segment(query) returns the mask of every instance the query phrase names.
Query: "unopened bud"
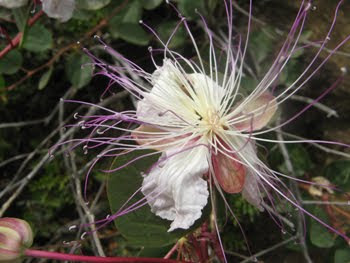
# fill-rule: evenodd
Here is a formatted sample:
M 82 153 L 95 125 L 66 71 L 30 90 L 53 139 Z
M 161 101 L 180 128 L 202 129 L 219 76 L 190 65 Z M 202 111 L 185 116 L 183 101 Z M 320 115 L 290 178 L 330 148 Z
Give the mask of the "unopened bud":
M 33 241 L 33 233 L 29 224 L 25 221 L 20 219 L 14 218 L 0 218 L 0 262 L 7 261 L 15 260 L 21 257 L 23 250 L 31 246 Z

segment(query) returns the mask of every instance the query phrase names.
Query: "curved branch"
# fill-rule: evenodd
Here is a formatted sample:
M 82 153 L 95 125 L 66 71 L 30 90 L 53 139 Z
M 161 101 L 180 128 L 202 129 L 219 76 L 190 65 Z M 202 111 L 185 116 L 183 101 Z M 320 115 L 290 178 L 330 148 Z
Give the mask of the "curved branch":
M 4 56 L 10 51 L 19 45 L 23 35 L 23 32 L 19 32 L 10 42 L 4 49 L 0 51 L 0 59 Z M 41 9 L 39 12 L 35 14 L 32 18 L 28 20 L 27 24 L 29 27 L 33 25 L 44 13 Z
M 81 43 L 92 36 L 97 32 L 103 28 L 108 25 L 108 21 L 116 14 L 125 7 L 125 6 L 129 0 L 125 0 L 122 4 L 118 6 L 113 10 L 109 16 L 103 19 L 94 27 L 90 30 L 85 33 L 83 37 L 76 42 L 70 44 L 62 48 L 48 61 L 42 65 L 34 69 L 28 71 L 25 76 L 21 78 L 17 81 L 6 88 L 7 91 L 10 91 L 34 75 L 46 68 L 48 68 L 54 64 L 63 54 L 73 48 L 77 47 L 78 43 Z M 0 59 L 1 57 L 1 52 L 3 52 L 2 50 L 0 53 Z

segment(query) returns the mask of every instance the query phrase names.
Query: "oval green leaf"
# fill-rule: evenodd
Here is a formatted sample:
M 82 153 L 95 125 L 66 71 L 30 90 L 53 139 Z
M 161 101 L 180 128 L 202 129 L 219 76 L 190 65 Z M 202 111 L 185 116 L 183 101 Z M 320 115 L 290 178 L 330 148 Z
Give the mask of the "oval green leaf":
M 87 85 L 90 81 L 92 77 L 93 70 L 93 66 L 89 64 L 91 61 L 89 57 L 87 55 L 79 53 L 73 53 L 68 57 L 65 68 L 66 69 L 66 73 L 69 80 L 73 86 L 79 89 Z
M 146 45 L 148 44 L 150 40 L 150 36 L 145 32 L 139 24 L 131 23 L 122 23 L 115 27 L 110 27 L 110 30 L 114 38 L 119 37 L 125 41 L 136 45 Z
M 350 261 L 350 249 L 348 248 L 344 249 L 338 249 L 335 251 L 334 262 L 335 263 L 349 263 Z
M 51 77 L 53 71 L 53 67 L 50 67 L 49 70 L 46 71 L 41 77 L 38 84 L 38 89 L 40 90 L 44 89 L 47 85 Z
M 334 246 L 335 240 L 334 235 L 325 227 L 316 221 L 315 220 L 311 220 L 310 233 L 310 239 L 313 245 L 314 245 L 321 248 L 330 248 Z M 328 222 L 326 213 L 322 210 L 322 208 L 316 206 L 314 209 L 313 214 L 320 219 L 326 223 Z
M 33 27 L 29 28 L 24 39 L 23 40 L 23 47 L 29 51 L 36 52 L 42 52 L 51 49 L 53 45 L 52 33 L 42 25 L 37 23 Z
M 143 7 L 148 10 L 152 10 L 159 6 L 162 2 L 164 0 L 142 0 L 143 4 Z
M 330 180 L 336 185 L 340 187 L 341 187 L 342 190 L 349 191 L 350 189 L 350 161 L 348 160 L 341 160 L 330 163 L 325 169 L 324 176 Z
M 16 73 L 20 68 L 21 67 L 23 62 L 23 58 L 20 52 L 16 49 L 15 49 L 6 54 L 3 58 L 0 59 L 0 74 L 6 74 L 8 75 Z
M 180 10 L 181 13 L 187 18 L 192 19 L 199 18 L 199 16 L 196 12 L 196 10 L 202 14 L 204 14 L 205 7 L 204 2 L 203 0 L 195 0 L 197 1 L 191 0 L 183 0 L 179 2 L 178 6 Z
M 177 21 L 170 21 L 162 23 L 158 26 L 158 31 L 160 36 L 165 43 L 166 43 L 176 27 L 178 23 Z M 169 43 L 168 48 L 173 49 L 181 46 L 185 44 L 186 38 L 186 34 L 185 30 L 183 26 L 180 26 L 175 33 Z

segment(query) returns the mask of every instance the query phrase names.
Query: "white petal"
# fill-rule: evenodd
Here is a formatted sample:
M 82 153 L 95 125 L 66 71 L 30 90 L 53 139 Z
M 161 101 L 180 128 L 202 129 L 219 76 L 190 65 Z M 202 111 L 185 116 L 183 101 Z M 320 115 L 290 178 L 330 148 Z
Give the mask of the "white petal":
M 169 87 L 174 86 L 181 86 L 182 84 L 181 75 L 183 75 L 183 73 L 179 71 L 171 60 L 167 59 L 163 61 L 163 66 L 160 67 L 155 70 L 152 75 L 152 82 L 153 86 L 157 86 L 158 84 L 162 86 L 163 84 L 167 83 Z
M 189 150 L 179 153 L 167 151 L 167 156 L 162 156 L 160 159 L 165 157 L 165 160 L 152 170 L 144 179 L 142 187 L 142 192 L 147 198 L 148 202 L 151 207 L 152 212 L 164 219 L 173 220 L 168 231 L 172 231 L 178 228 L 187 229 L 193 225 L 195 221 L 200 218 L 202 209 L 207 203 L 209 194 L 207 184 L 207 182 L 201 177 L 208 172 L 208 150 L 203 146 L 199 146 Z
M 245 101 L 240 105 L 239 105 L 235 111 L 239 108 L 241 111 L 236 117 L 239 121 L 233 126 L 240 131 L 251 131 L 260 130 L 268 124 L 275 114 L 277 110 L 277 102 L 275 97 L 269 92 L 265 92 L 258 97 L 252 100 L 247 103 Z M 244 118 L 240 117 L 244 116 Z
M 245 199 L 251 204 L 257 208 L 261 211 L 265 210 L 264 209 L 261 204 L 262 202 L 262 198 L 258 184 L 259 177 L 253 175 L 248 173 L 245 179 L 245 182 L 242 193 L 243 198 Z
M 72 17 L 75 5 L 75 0 L 42 0 L 42 8 L 45 13 L 50 17 L 53 18 L 58 19 L 62 22 L 66 22 L 67 21 Z
M 200 118 L 197 114 L 194 100 L 193 100 L 189 94 L 189 85 L 188 74 L 183 73 L 174 63 L 169 60 L 165 60 L 164 65 L 155 71 L 152 76 L 152 82 L 153 86 L 149 93 L 143 93 L 144 99 L 138 103 L 137 112 L 139 119 L 152 124 L 160 124 L 164 126 L 176 126 L 192 123 Z
M 237 154 L 240 158 L 238 159 L 244 159 L 246 164 L 245 164 L 248 171 L 250 169 L 250 165 L 255 166 L 260 162 L 256 152 L 257 152 L 257 150 L 254 141 L 249 138 L 240 136 L 233 136 L 227 136 L 227 138 L 231 141 L 225 141 L 231 148 L 237 151 L 236 155 Z
M 148 99 L 146 98 L 138 102 L 137 107 L 137 114 L 138 119 L 147 123 L 158 124 L 162 126 L 167 126 L 177 122 L 179 122 L 179 120 L 175 115 L 170 112 L 165 112 L 166 110 L 158 107 L 157 109 L 156 104 L 155 104 Z
M 17 8 L 23 6 L 27 4 L 27 0 L 0 0 L 0 6 L 2 6 L 6 8 Z
M 260 161 L 256 153 L 256 148 L 253 141 L 251 141 L 247 138 L 244 138 L 240 136 L 230 136 L 230 145 L 234 147 L 237 151 L 236 155 L 238 155 L 240 160 L 244 160 L 243 164 L 244 163 L 246 171 L 245 181 L 243 187 L 242 194 L 243 198 L 247 200 L 251 204 L 256 207 L 261 211 L 265 210 L 261 205 L 262 200 L 262 196 L 260 192 L 259 183 L 260 177 L 254 171 L 251 167 L 258 167 L 260 162 Z
M 212 79 L 205 75 L 197 73 L 188 74 L 188 78 L 191 83 L 194 90 L 196 94 L 196 98 L 195 99 L 201 109 L 206 109 L 209 107 L 205 104 L 210 104 L 213 109 L 219 109 L 223 98 L 226 92 L 225 89 L 215 83 Z M 206 112 L 203 112 L 202 115 L 206 114 Z

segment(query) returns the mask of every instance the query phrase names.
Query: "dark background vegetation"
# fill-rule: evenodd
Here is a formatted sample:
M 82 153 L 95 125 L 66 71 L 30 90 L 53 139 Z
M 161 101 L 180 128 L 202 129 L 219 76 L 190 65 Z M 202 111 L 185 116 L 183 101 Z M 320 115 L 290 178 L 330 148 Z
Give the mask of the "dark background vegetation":
M 113 94 L 101 96 L 109 80 L 100 76 L 93 77 L 91 65 L 80 66 L 91 61 L 82 51 L 83 46 L 111 63 L 115 63 L 106 53 L 100 43 L 93 37 L 96 33 L 109 45 L 150 72 L 155 69 L 149 58 L 148 46 L 159 47 L 158 41 L 137 22 L 141 19 L 159 32 L 160 36 L 166 40 L 178 21 L 176 13 L 163 1 L 130 0 L 122 1 L 95 0 L 89 8 L 80 0 L 72 19 L 65 23 L 43 16 L 31 27 L 26 28 L 26 37 L 23 43 L 0 59 L 0 192 L 1 216 L 20 217 L 30 222 L 36 234 L 34 246 L 49 250 L 70 251 L 79 243 L 83 252 L 87 254 L 99 253 L 91 235 L 80 241 L 82 231 L 69 231 L 69 226 L 91 222 L 95 218 L 102 218 L 110 213 L 106 190 L 106 175 L 100 172 L 99 168 L 109 167 L 111 162 L 103 162 L 92 172 L 88 190 L 89 205 L 84 207 L 79 192 L 90 161 L 99 152 L 89 151 L 86 155 L 79 146 L 69 158 L 60 148 L 51 159 L 47 150 L 59 141 L 84 136 L 83 131 L 76 129 L 70 135 L 64 125 L 77 123 L 73 116 L 74 112 L 85 113 L 90 109 L 74 104 L 61 104 L 61 97 L 96 103 L 106 102 L 106 106 L 119 110 L 134 108 L 132 101 L 118 86 L 113 88 Z M 305 248 L 314 262 L 350 262 L 349 248 L 345 241 L 306 217 L 306 246 L 302 247 L 297 239 L 282 243 L 296 235 L 296 230 L 288 228 L 282 231 L 274 223 L 266 212 L 260 213 L 238 195 L 227 197 L 245 232 L 253 255 L 272 247 L 268 253 L 257 257 L 261 262 L 304 262 Z M 331 85 L 343 74 L 344 79 L 333 92 L 320 102 L 329 107 L 325 110 L 312 108 L 283 130 L 304 138 L 337 141 L 350 144 L 350 76 L 342 72 L 341 68 L 350 70 L 350 44 L 341 48 L 297 95 L 302 96 L 289 100 L 279 109 L 279 116 L 285 120 L 307 105 L 306 98 L 315 98 Z M 301 184 L 297 184 L 302 200 L 326 202 L 348 202 L 350 186 L 350 151 L 341 147 L 333 147 L 329 150 L 320 149 L 309 144 L 287 146 L 297 178 L 309 180 L 321 175 L 340 188 L 341 192 L 331 193 L 324 190 L 320 196 L 310 195 L 310 189 Z M 296 14 L 301 1 L 291 1 L 264 0 L 253 3 L 253 24 L 246 62 L 257 78 L 261 79 L 276 55 Z M 206 18 L 209 26 L 215 30 L 224 30 L 226 21 L 222 0 L 178 0 L 176 5 L 189 20 L 198 43 L 205 48 L 207 41 L 194 9 L 198 8 Z M 324 38 L 332 20 L 337 1 L 316 0 L 306 24 L 300 46 L 312 44 Z M 222 211 L 219 219 L 222 239 L 230 262 L 240 262 L 242 255 L 250 256 L 245 243 L 236 222 Z M 128 244 L 124 236 L 111 224 L 97 233 L 106 255 L 139 255 L 144 250 Z M 350 205 L 304 205 L 307 209 L 341 231 L 350 232 Z M 28 15 L 33 17 L 33 4 L 14 10 L 0 8 L 0 19 L 2 31 L 0 49 L 8 45 L 7 35 L 12 38 L 22 29 L 19 25 Z M 279 88 L 286 87 L 302 72 L 317 50 L 317 46 L 310 46 L 295 55 L 280 77 Z M 346 2 L 339 13 L 336 26 L 327 45 L 328 50 L 323 51 L 317 61 L 321 62 L 337 44 L 350 33 L 350 3 Z M 274 169 L 288 173 L 278 145 L 264 145 L 267 150 L 261 150 L 261 157 Z M 194 55 L 192 44 L 181 27 L 170 46 L 189 57 Z M 241 0 L 235 3 L 241 10 L 235 9 L 234 31 L 246 33 L 247 16 L 240 11 L 248 10 L 248 1 Z M 297 212 L 282 202 L 282 214 L 297 225 Z M 170 248 L 146 248 L 148 256 L 164 256 Z M 252 89 L 257 81 L 247 72 L 241 89 Z M 272 248 L 276 244 L 281 244 L 279 248 Z M 74 166 L 69 159 L 74 157 Z M 269 138 L 277 138 L 273 133 Z M 285 139 L 294 139 L 285 135 Z

